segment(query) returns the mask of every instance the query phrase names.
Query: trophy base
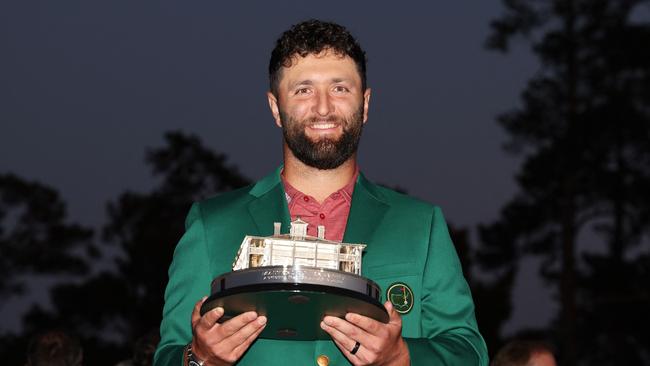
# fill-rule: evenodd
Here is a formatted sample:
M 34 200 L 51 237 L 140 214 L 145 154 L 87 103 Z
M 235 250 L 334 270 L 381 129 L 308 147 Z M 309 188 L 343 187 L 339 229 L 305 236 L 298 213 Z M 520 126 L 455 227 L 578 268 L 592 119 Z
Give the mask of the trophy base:
M 301 340 L 330 339 L 329 335 L 320 329 L 320 323 L 324 316 L 329 315 L 343 318 L 346 313 L 353 312 L 387 323 L 389 317 L 384 307 L 379 301 L 379 288 L 374 282 L 357 275 L 340 271 L 308 267 L 276 266 L 249 269 L 227 273 L 216 278 L 212 284 L 212 294 L 204 303 L 201 309 L 201 315 L 216 307 L 222 307 L 225 312 L 219 322 L 223 322 L 244 312 L 254 311 L 267 317 L 267 325 L 259 337 L 272 339 Z

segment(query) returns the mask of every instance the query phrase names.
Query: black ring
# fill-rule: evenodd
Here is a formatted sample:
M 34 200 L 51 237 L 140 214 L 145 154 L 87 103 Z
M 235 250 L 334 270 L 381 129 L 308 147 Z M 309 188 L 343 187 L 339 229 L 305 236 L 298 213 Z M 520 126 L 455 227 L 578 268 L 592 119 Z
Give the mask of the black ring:
M 354 346 L 352 350 L 349 352 L 353 355 L 355 355 L 359 349 L 361 344 L 357 341 Z

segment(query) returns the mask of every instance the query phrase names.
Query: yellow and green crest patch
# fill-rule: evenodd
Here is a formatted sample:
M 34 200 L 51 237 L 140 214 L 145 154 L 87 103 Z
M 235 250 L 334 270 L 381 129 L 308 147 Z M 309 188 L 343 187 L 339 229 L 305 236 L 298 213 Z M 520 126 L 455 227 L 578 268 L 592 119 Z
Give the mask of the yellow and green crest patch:
M 410 287 L 404 283 L 398 282 L 389 286 L 389 287 L 386 293 L 386 297 L 391 303 L 396 311 L 401 314 L 405 314 L 411 311 L 414 303 L 414 296 L 412 291 Z

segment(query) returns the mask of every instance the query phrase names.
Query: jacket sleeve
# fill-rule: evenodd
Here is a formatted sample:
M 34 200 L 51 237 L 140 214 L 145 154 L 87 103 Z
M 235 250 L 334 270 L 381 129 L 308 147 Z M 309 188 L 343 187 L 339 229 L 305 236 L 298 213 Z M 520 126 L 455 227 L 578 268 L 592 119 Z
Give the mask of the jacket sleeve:
M 436 206 L 433 211 L 432 225 L 427 256 L 422 281 L 422 312 L 421 323 L 423 338 L 406 338 L 412 365 L 489 365 L 486 345 L 478 330 L 474 312 L 474 305 L 469 288 L 463 276 L 461 265 L 450 237 L 441 210 Z
M 171 265 L 169 269 L 169 279 L 165 293 L 165 300 L 160 331 L 161 339 L 154 356 L 154 366 L 183 366 L 183 347 L 190 342 L 192 337 L 191 316 L 195 303 L 203 297 L 209 294 L 210 282 L 209 262 L 207 257 L 205 232 L 199 203 L 194 203 L 186 219 L 185 226 L 186 231 L 176 247 Z

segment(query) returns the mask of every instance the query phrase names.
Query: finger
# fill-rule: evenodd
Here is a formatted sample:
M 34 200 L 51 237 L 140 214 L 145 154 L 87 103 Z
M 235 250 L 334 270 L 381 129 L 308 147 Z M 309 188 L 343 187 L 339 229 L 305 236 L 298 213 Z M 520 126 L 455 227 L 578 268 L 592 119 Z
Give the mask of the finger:
M 205 331 L 209 331 L 210 329 L 214 328 L 218 320 L 222 317 L 224 313 L 224 309 L 221 307 L 217 307 L 204 314 L 198 322 L 197 329 Z
M 352 324 L 362 329 L 368 333 L 374 335 L 378 335 L 382 330 L 385 324 L 371 318 L 354 313 L 348 313 L 345 315 L 345 319 Z
M 381 339 L 375 334 L 372 334 L 353 324 L 344 319 L 341 319 L 337 317 L 327 316 L 322 320 L 325 324 L 336 329 L 350 338 L 354 340 L 354 342 L 358 341 L 363 344 L 368 345 L 372 347 L 377 344 L 379 344 Z
M 357 341 L 346 334 L 335 328 L 326 324 L 323 320 L 320 325 L 322 329 L 330 335 L 332 339 L 345 354 L 346 352 L 350 355 L 349 351 L 353 349 Z
M 221 324 L 217 331 L 220 335 L 219 339 L 220 338 L 226 338 L 230 336 L 251 322 L 258 318 L 257 313 L 253 311 L 249 311 L 241 314 Z
M 228 337 L 224 339 L 220 345 L 222 347 L 225 349 L 235 349 L 245 343 L 249 338 L 252 335 L 264 328 L 266 324 L 267 320 L 265 316 L 260 316 L 255 319 L 251 321 L 234 333 Z
M 260 333 L 264 330 L 266 325 L 266 321 L 265 320 L 264 324 L 259 327 L 256 331 L 249 335 L 247 339 L 234 349 L 235 354 L 239 357 L 243 354 L 258 337 Z M 259 319 L 265 317 L 260 317 Z
M 346 345 L 334 340 L 334 342 L 348 360 L 354 364 L 368 364 L 367 360 L 368 360 L 368 352 L 362 345 L 354 355 L 349 351 L 353 348 L 347 349 Z
M 207 298 L 207 296 L 203 296 L 200 300 L 196 302 L 191 315 L 191 321 L 192 327 L 194 327 L 201 317 L 200 313 L 200 309 L 202 305 Z
M 401 327 L 402 322 L 400 314 L 395 310 L 391 302 L 387 301 L 384 305 L 384 306 L 387 311 L 389 315 L 389 323 L 398 325 Z

